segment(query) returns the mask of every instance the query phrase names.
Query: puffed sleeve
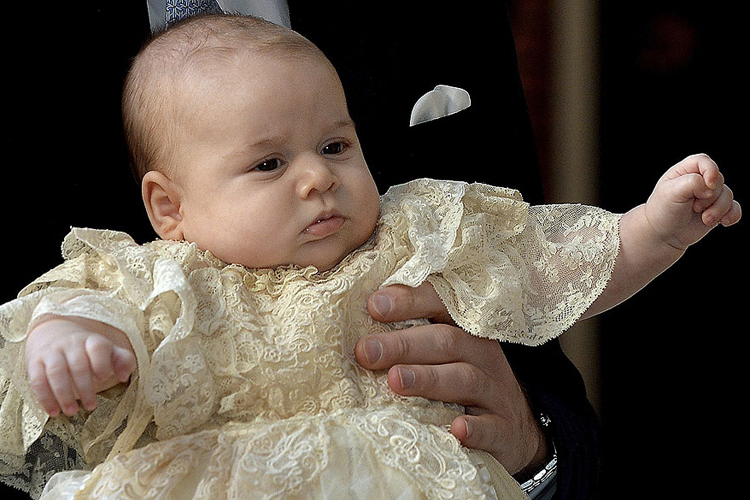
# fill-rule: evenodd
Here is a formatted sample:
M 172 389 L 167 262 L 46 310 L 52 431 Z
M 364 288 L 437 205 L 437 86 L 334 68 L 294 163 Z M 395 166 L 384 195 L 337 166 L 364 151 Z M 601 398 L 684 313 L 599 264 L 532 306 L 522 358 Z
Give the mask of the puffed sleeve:
M 189 286 L 182 270 L 174 260 L 161 257 L 149 247 L 138 245 L 125 233 L 74 228 L 62 244 L 64 263 L 45 274 L 23 289 L 15 300 L 0 306 L 0 475 L 3 481 L 34 495 L 53 472 L 73 468 L 84 468 L 100 462 L 109 454 L 127 450 L 136 444 L 153 418 L 153 405 L 149 401 L 146 387 L 154 353 L 165 338 L 191 326 L 185 317 L 182 298 L 190 299 Z M 87 318 L 111 325 L 126 334 L 136 355 L 137 369 L 128 385 L 100 395 L 98 407 L 92 412 L 81 411 L 73 417 L 62 416 L 50 419 L 33 396 L 26 377 L 24 347 L 27 333 L 49 314 Z
M 475 183 L 421 180 L 395 187 L 384 196 L 383 217 L 395 225 L 406 225 L 406 242 L 413 254 L 383 286 L 398 283 L 416 287 L 426 280 L 432 284 L 456 323 L 474 335 L 537 346 L 559 335 L 576 321 L 602 292 L 610 278 L 619 249 L 619 216 L 595 207 L 579 205 L 552 205 L 528 206 L 517 191 Z

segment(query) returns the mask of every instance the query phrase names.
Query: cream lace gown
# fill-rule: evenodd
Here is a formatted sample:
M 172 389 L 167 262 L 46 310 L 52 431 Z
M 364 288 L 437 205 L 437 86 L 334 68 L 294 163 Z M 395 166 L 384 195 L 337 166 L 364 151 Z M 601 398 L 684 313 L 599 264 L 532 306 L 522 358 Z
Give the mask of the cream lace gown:
M 365 334 L 399 327 L 375 323 L 366 313 L 366 298 L 380 286 L 397 283 L 416 286 L 426 280 L 433 284 L 456 322 L 475 335 L 535 345 L 552 338 L 570 326 L 606 286 L 619 248 L 618 216 L 593 208 L 573 205 L 529 207 L 515 191 L 483 185 L 420 180 L 391 189 L 381 200 L 381 222 L 372 239 L 332 270 L 319 274 L 314 268 L 249 269 L 226 264 L 186 242 L 158 241 L 138 246 L 124 233 L 74 228 L 62 244 L 65 263 L 36 280 L 0 310 L 0 472 L 6 482 L 39 495 L 45 483 L 44 498 L 146 499 L 447 499 L 524 498 L 517 484 L 488 454 L 463 449 L 447 428 L 462 408 L 422 399 L 398 397 L 387 388 L 384 373 L 362 370 L 353 358 L 354 343 Z M 105 322 L 127 333 L 139 364 L 130 384 L 103 393 L 96 411 L 49 419 L 31 395 L 23 362 L 24 339 L 30 327 L 45 313 L 86 317 Z

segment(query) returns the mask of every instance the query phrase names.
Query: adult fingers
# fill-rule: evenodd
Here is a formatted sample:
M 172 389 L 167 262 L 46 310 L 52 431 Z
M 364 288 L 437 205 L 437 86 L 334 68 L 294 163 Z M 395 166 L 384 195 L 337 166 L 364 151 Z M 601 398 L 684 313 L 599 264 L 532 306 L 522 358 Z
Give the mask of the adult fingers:
M 467 414 L 456 418 L 451 424 L 451 433 L 466 447 L 485 451 L 493 455 L 506 469 L 512 475 L 528 468 L 530 463 L 538 461 L 540 456 L 546 459 L 547 451 L 544 436 L 536 423 L 532 421 L 525 425 L 520 425 L 492 412 L 482 411 L 470 413 L 467 408 Z
M 486 408 L 493 403 L 489 400 L 496 391 L 495 381 L 484 371 L 471 364 L 463 362 L 454 362 L 437 365 L 398 365 L 391 368 L 388 372 L 387 379 L 389 385 L 394 392 L 404 396 L 418 396 L 433 400 L 459 404 L 465 406 L 473 406 Z
M 439 323 L 454 324 L 442 301 L 430 283 L 426 282 L 415 288 L 399 285 L 393 285 L 376 291 L 369 297 L 367 305 L 369 314 L 376 320 L 383 322 L 391 322 L 425 318 L 430 319 Z
M 357 360 L 363 367 L 373 370 L 379 370 L 388 369 L 397 364 L 433 365 L 465 360 L 467 356 L 466 350 L 470 348 L 472 340 L 487 340 L 473 337 L 457 327 L 441 324 L 429 324 L 396 331 L 372 334 L 360 339 L 355 347 L 355 356 Z
M 382 367 L 388 370 L 387 381 L 393 391 L 404 396 L 419 396 L 430 399 L 453 403 L 501 414 L 507 414 L 514 418 L 527 410 L 526 399 L 503 353 L 500 345 L 495 341 L 473 337 L 460 330 L 456 329 L 464 337 L 458 336 L 452 338 L 452 345 L 461 347 L 454 349 L 436 349 L 429 358 L 420 359 L 422 354 L 415 356 L 404 356 L 404 362 Z M 406 341 L 411 340 L 407 334 Z
M 532 461 L 546 456 L 546 450 L 542 449 L 544 437 L 531 412 L 524 395 L 497 342 L 490 341 L 484 347 L 484 352 L 495 361 L 487 368 L 480 368 L 482 361 L 471 357 L 471 361 L 457 361 L 440 364 L 408 365 L 395 365 L 387 373 L 388 384 L 395 393 L 405 396 L 419 396 L 424 398 L 463 405 L 466 409 L 466 414 L 456 418 L 452 424 L 451 431 L 465 446 L 486 451 L 491 454 L 513 474 L 528 467 Z M 492 352 L 493 345 L 498 347 L 499 353 Z
M 389 370 L 388 378 L 389 384 L 394 391 L 402 395 L 419 396 L 451 403 L 489 408 L 500 403 L 505 394 L 520 394 L 520 390 L 499 343 L 493 340 L 475 337 L 456 327 L 440 324 L 431 324 L 390 332 L 373 334 L 359 340 L 355 348 L 355 358 L 365 368 L 373 370 Z
M 535 422 L 525 397 L 498 342 L 473 336 L 454 326 L 432 324 L 391 332 L 371 335 L 360 340 L 355 349 L 355 357 L 364 368 L 387 370 L 388 384 L 394 392 L 406 396 L 418 396 L 466 406 L 467 414 L 456 419 L 452 430 L 466 445 L 489 452 L 509 470 L 520 470 L 528 465 L 537 452 L 542 434 Z

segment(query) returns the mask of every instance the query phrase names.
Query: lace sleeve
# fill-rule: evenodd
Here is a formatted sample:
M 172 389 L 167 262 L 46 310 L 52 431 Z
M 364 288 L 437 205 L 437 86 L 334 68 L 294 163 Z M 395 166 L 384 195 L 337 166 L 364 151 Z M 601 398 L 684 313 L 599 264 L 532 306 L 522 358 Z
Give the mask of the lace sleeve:
M 165 272 L 151 253 L 122 233 L 74 229 L 63 244 L 64 263 L 45 274 L 21 291 L 18 298 L 0 307 L 0 480 L 37 497 L 49 476 L 60 470 L 90 467 L 100 462 L 110 453 L 132 448 L 150 423 L 153 412 L 146 400 L 144 388 L 150 366 L 151 354 L 170 329 L 159 327 L 159 317 L 178 317 L 172 300 L 166 305 L 159 300 L 167 295 L 165 274 L 184 276 L 176 262 Z M 49 419 L 33 396 L 27 380 L 24 362 L 24 343 L 28 331 L 46 314 L 83 317 L 103 322 L 123 331 L 128 337 L 136 355 L 138 367 L 129 385 L 100 396 L 98 407 L 92 412 L 80 412 L 74 416 Z M 161 314 L 151 314 L 152 307 Z
M 140 315 L 126 304 L 95 291 L 68 290 L 57 287 L 50 287 L 19 298 L 0 307 L 0 382 L 3 388 L 0 394 L 0 473 L 3 481 L 36 496 L 47 479 L 57 471 L 73 468 L 83 468 L 101 453 L 100 445 L 114 439 L 115 432 L 133 407 L 133 389 L 128 387 L 114 398 L 101 397 L 97 410 L 88 414 L 80 413 L 73 417 L 58 417 L 50 420 L 34 397 L 27 380 L 24 359 L 25 334 L 46 314 L 83 317 L 105 322 L 127 333 L 137 351 L 142 343 L 137 334 Z M 106 321 L 115 317 L 117 321 Z
M 479 220 L 478 224 L 462 224 L 460 230 L 463 244 L 454 251 L 451 261 L 442 272 L 428 278 L 456 322 L 474 334 L 506 341 L 537 345 L 561 334 L 577 320 L 603 291 L 610 278 L 619 249 L 619 216 L 594 207 L 578 205 L 551 205 L 530 208 L 524 230 L 511 238 L 497 238 L 492 222 Z
M 578 205 L 548 205 L 529 207 L 516 191 L 479 184 L 421 180 L 401 187 L 386 200 L 385 216 L 393 221 L 408 220 L 408 244 L 414 253 L 385 285 L 396 283 L 416 286 L 426 280 L 434 286 L 454 320 L 466 330 L 476 335 L 531 345 L 538 345 L 560 334 L 574 323 L 601 293 L 609 280 L 619 249 L 619 216 L 594 207 Z

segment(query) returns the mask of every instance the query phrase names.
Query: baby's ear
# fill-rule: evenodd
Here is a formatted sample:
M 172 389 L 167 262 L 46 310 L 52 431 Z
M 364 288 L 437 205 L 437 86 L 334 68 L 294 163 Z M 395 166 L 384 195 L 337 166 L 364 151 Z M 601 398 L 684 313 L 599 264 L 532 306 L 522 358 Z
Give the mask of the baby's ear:
M 181 201 L 178 188 L 166 175 L 157 171 L 149 171 L 144 176 L 141 184 L 143 201 L 153 228 L 162 239 L 177 240 L 183 240 L 183 235 L 181 226 L 182 218 L 180 207 Z

